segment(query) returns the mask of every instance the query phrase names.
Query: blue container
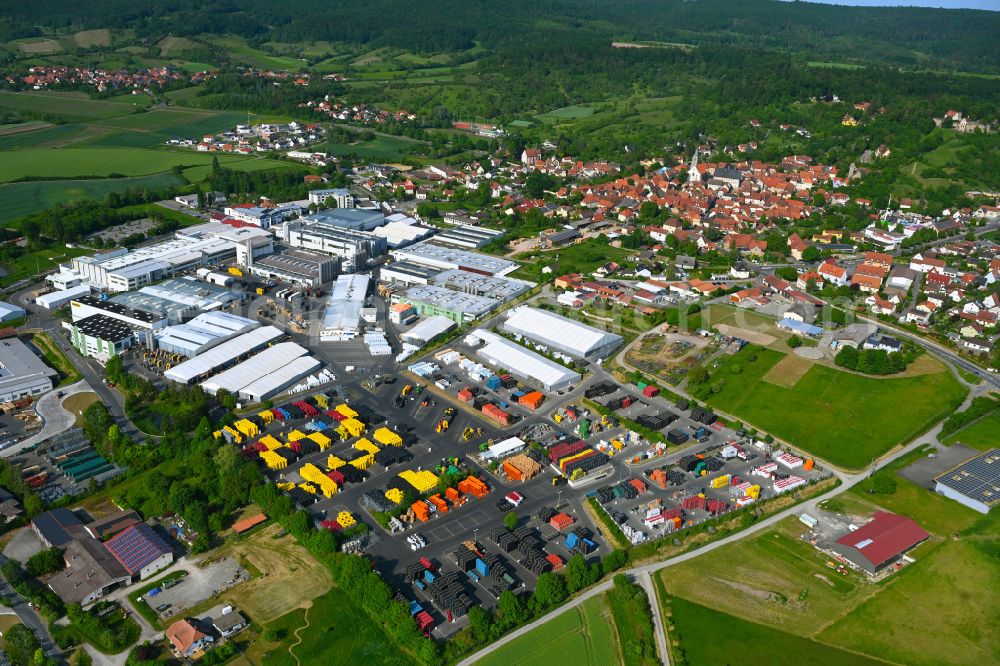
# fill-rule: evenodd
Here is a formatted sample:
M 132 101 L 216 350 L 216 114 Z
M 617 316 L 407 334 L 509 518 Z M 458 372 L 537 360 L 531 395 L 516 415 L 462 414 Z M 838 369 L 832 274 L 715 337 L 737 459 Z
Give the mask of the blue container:
M 477 558 L 475 562 L 476 571 L 482 576 L 489 576 L 489 567 L 481 559 Z
M 410 605 L 410 612 L 411 616 L 415 615 L 424 609 L 422 607 L 416 600 L 411 600 Z
M 578 541 L 577 535 L 573 533 L 569 533 L 566 538 L 565 542 L 566 548 L 574 548 Z
M 480 577 L 476 572 L 475 570 L 471 570 L 467 572 L 468 577 L 474 582 L 478 582 Z
M 432 583 L 435 579 L 434 573 L 429 570 L 426 570 L 424 574 L 424 579 L 425 579 L 427 583 Z
M 414 581 L 414 585 L 421 591 L 425 589 L 425 586 L 423 582 L 418 579 Z
M 498 390 L 501 386 L 501 380 L 499 376 L 495 375 L 490 375 L 486 380 L 486 384 L 488 389 L 494 390 Z
M 288 411 L 283 408 L 278 408 L 278 411 L 281 413 L 285 420 L 289 420 L 291 419 L 291 415 Z

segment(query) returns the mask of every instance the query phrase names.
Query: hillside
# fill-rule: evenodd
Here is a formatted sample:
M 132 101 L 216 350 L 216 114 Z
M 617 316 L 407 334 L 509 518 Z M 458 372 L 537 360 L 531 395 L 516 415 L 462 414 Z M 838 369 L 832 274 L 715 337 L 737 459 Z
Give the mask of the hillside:
M 123 0 L 102 0 L 84 5 L 63 0 L 9 6 L 0 20 L 0 42 L 69 30 L 102 29 L 133 31 L 141 41 L 156 43 L 169 35 L 175 38 L 197 38 L 205 34 L 233 34 L 260 44 L 268 42 L 326 42 L 398 47 L 426 53 L 463 51 L 477 44 L 491 48 L 507 44 L 531 44 L 564 33 L 582 41 L 638 40 L 673 43 L 746 46 L 795 52 L 811 59 L 890 63 L 901 66 L 1000 73 L 1000 54 L 995 48 L 995 37 L 1000 31 L 1000 12 L 914 8 L 865 8 L 770 0 L 699 0 L 640 0 L 624 3 L 608 0 L 513 0 L 503 3 L 473 3 L 462 0 L 431 0 L 427 2 L 401 2 L 397 0 L 292 0 L 277 4 L 262 0 L 155 0 L 139 4 Z

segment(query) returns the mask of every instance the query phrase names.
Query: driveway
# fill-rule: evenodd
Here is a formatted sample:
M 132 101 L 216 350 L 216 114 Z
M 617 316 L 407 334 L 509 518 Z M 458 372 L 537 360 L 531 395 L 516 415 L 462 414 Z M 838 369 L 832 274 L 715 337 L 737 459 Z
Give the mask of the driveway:
M 16 455 L 25 449 L 35 444 L 40 443 L 70 428 L 75 424 L 76 416 L 64 408 L 62 404 L 64 399 L 77 393 L 94 391 L 85 379 L 62 389 L 50 391 L 41 397 L 35 404 L 35 410 L 44 423 L 42 430 L 30 437 L 0 452 L 3 457 L 10 457 Z M 59 393 L 63 394 L 60 398 Z

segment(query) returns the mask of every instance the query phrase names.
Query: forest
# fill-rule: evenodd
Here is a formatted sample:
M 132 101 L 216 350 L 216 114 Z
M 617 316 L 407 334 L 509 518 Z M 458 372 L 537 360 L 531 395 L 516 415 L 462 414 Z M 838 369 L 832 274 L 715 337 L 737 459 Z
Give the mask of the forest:
M 638 0 L 626 3 L 609 0 L 511 0 L 501 3 L 436 0 L 421 2 L 390 0 L 291 0 L 279 4 L 260 0 L 153 0 L 141 3 L 119 0 L 79 3 L 66 0 L 43 0 L 30 4 L 8 3 L 0 22 L 0 41 L 36 36 L 48 31 L 95 28 L 130 29 L 140 38 L 155 41 L 168 35 L 192 37 L 206 33 L 239 35 L 255 43 L 319 41 L 401 47 L 424 53 L 461 51 L 479 45 L 489 48 L 506 46 L 534 47 L 561 34 L 570 34 L 580 41 L 642 40 L 702 45 L 736 45 L 796 52 L 816 60 L 839 58 L 899 65 L 1000 72 L 1000 58 L 994 42 L 1000 30 L 1000 16 L 997 12 L 885 7 L 850 7 L 772 0 L 698 0 Z

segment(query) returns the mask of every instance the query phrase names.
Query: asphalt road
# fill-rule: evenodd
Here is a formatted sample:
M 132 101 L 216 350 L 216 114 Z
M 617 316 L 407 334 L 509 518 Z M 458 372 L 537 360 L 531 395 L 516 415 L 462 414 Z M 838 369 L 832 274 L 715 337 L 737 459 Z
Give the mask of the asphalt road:
M 61 652 L 49 633 L 47 625 L 31 607 L 26 599 L 18 593 L 9 585 L 4 577 L 0 573 L 0 596 L 8 600 L 8 605 L 18 616 L 24 625 L 33 631 L 46 655 L 55 659 L 61 664 L 66 663 Z M 0 563 L 6 562 L 7 558 L 0 554 Z

